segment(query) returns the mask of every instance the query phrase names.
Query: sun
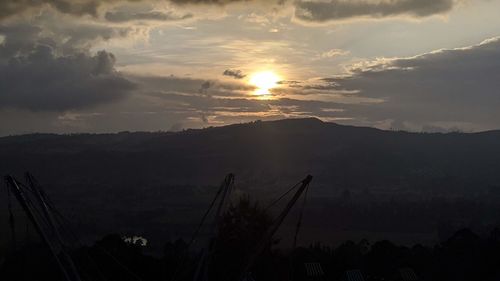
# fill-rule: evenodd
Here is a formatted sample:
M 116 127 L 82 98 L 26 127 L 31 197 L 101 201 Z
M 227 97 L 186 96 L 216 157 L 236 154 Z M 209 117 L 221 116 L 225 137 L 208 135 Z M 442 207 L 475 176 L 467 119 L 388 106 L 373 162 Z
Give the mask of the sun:
M 269 90 L 278 86 L 278 82 L 281 80 L 279 76 L 273 72 L 271 71 L 264 71 L 260 72 L 257 72 L 253 74 L 250 78 L 249 83 L 257 88 L 257 89 L 254 94 L 261 95 L 268 95 L 270 94 Z

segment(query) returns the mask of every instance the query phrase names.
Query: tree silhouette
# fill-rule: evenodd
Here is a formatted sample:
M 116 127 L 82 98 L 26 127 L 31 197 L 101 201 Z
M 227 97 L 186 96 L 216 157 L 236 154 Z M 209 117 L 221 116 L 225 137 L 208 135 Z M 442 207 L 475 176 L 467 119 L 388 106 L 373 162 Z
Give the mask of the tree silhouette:
M 265 233 L 271 224 L 272 220 L 269 214 L 256 203 L 252 203 L 248 197 L 242 197 L 236 205 L 231 205 L 222 220 L 216 240 L 216 246 L 210 269 L 209 275 L 211 280 L 229 281 L 238 279 L 247 261 L 249 255 L 256 247 L 260 239 Z M 262 267 L 262 264 L 267 264 L 261 262 L 256 267 Z M 265 250 L 268 253 L 270 249 Z

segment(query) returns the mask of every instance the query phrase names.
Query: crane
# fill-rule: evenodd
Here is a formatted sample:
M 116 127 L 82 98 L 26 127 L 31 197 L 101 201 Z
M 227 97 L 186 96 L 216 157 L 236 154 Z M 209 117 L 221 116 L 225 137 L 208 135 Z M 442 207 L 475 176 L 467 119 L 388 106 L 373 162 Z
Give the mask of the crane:
M 201 251 L 200 258 L 195 272 L 193 277 L 193 281 L 208 280 L 208 267 L 215 248 L 217 234 L 218 228 L 222 219 L 223 215 L 226 211 L 230 200 L 230 196 L 234 187 L 234 174 L 230 173 L 224 179 L 218 189 L 216 194 L 203 216 L 198 226 L 192 236 L 187 246 L 186 252 L 173 274 L 171 280 L 176 281 L 184 267 L 189 249 L 196 241 L 210 214 L 212 214 L 217 203 L 217 205 L 210 230 L 210 236 L 206 245 Z
M 298 201 L 301 196 L 308 188 L 311 181 L 313 177 L 309 175 L 294 186 L 288 191 L 275 201 L 272 205 L 273 205 L 280 200 L 286 195 L 298 187 L 292 198 L 288 202 L 285 207 L 275 219 L 272 224 L 256 245 L 255 250 L 250 254 L 248 258 L 245 266 L 244 266 L 239 280 L 242 281 L 246 279 L 251 268 L 255 263 L 257 259 L 265 249 L 268 246 L 272 243 L 274 235 L 278 230 L 296 202 Z M 294 239 L 294 245 L 296 242 L 297 232 Z M 297 231 L 300 226 L 300 221 L 297 227 Z
M 198 280 L 207 281 L 208 279 L 208 268 L 215 249 L 216 239 L 219 226 L 223 216 L 227 209 L 230 200 L 230 195 L 233 189 L 234 185 L 234 174 L 230 173 L 226 177 L 222 183 L 218 191 L 209 208 L 205 214 L 200 225 L 197 232 L 198 232 L 217 200 L 219 200 L 217 209 L 215 213 L 209 240 L 208 239 L 208 244 L 205 249 L 202 250 L 202 254 L 196 271 L 194 276 L 193 281 L 200 281 Z
M 27 185 L 23 184 L 10 175 L 5 177 L 5 182 L 9 191 L 13 194 L 21 206 L 37 232 L 43 240 L 50 250 L 66 281 L 80 281 L 82 280 L 73 260 L 68 252 L 68 247 L 59 229 L 60 226 L 57 220 L 53 215 L 54 210 L 41 186 L 39 186 L 34 178 L 31 174 L 26 173 Z

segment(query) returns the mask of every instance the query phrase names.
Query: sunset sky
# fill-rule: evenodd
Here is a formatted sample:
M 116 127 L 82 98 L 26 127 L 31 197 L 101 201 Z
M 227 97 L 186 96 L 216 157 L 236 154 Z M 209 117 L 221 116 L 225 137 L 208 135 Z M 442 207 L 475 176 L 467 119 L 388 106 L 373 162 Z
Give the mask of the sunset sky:
M 0 135 L 40 132 L 63 133 L 137 131 L 175 131 L 251 121 L 309 117 L 344 124 L 413 131 L 480 131 L 500 128 L 500 36 L 500 1 L 494 0 L 295 0 L 246 0 L 1 0 L 0 5 Z

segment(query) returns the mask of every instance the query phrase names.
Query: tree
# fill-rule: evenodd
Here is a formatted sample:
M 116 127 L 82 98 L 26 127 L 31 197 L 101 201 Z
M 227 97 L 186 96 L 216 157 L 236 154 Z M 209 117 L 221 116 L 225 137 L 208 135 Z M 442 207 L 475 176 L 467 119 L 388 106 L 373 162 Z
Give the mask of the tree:
M 249 254 L 257 247 L 257 244 L 266 232 L 272 223 L 272 219 L 270 215 L 256 203 L 252 203 L 248 197 L 242 197 L 236 205 L 231 205 L 226 213 L 223 217 L 216 240 L 215 252 L 211 263 L 209 272 L 210 280 L 229 281 L 233 281 L 238 279 L 248 259 Z M 264 252 L 270 253 L 270 247 Z

